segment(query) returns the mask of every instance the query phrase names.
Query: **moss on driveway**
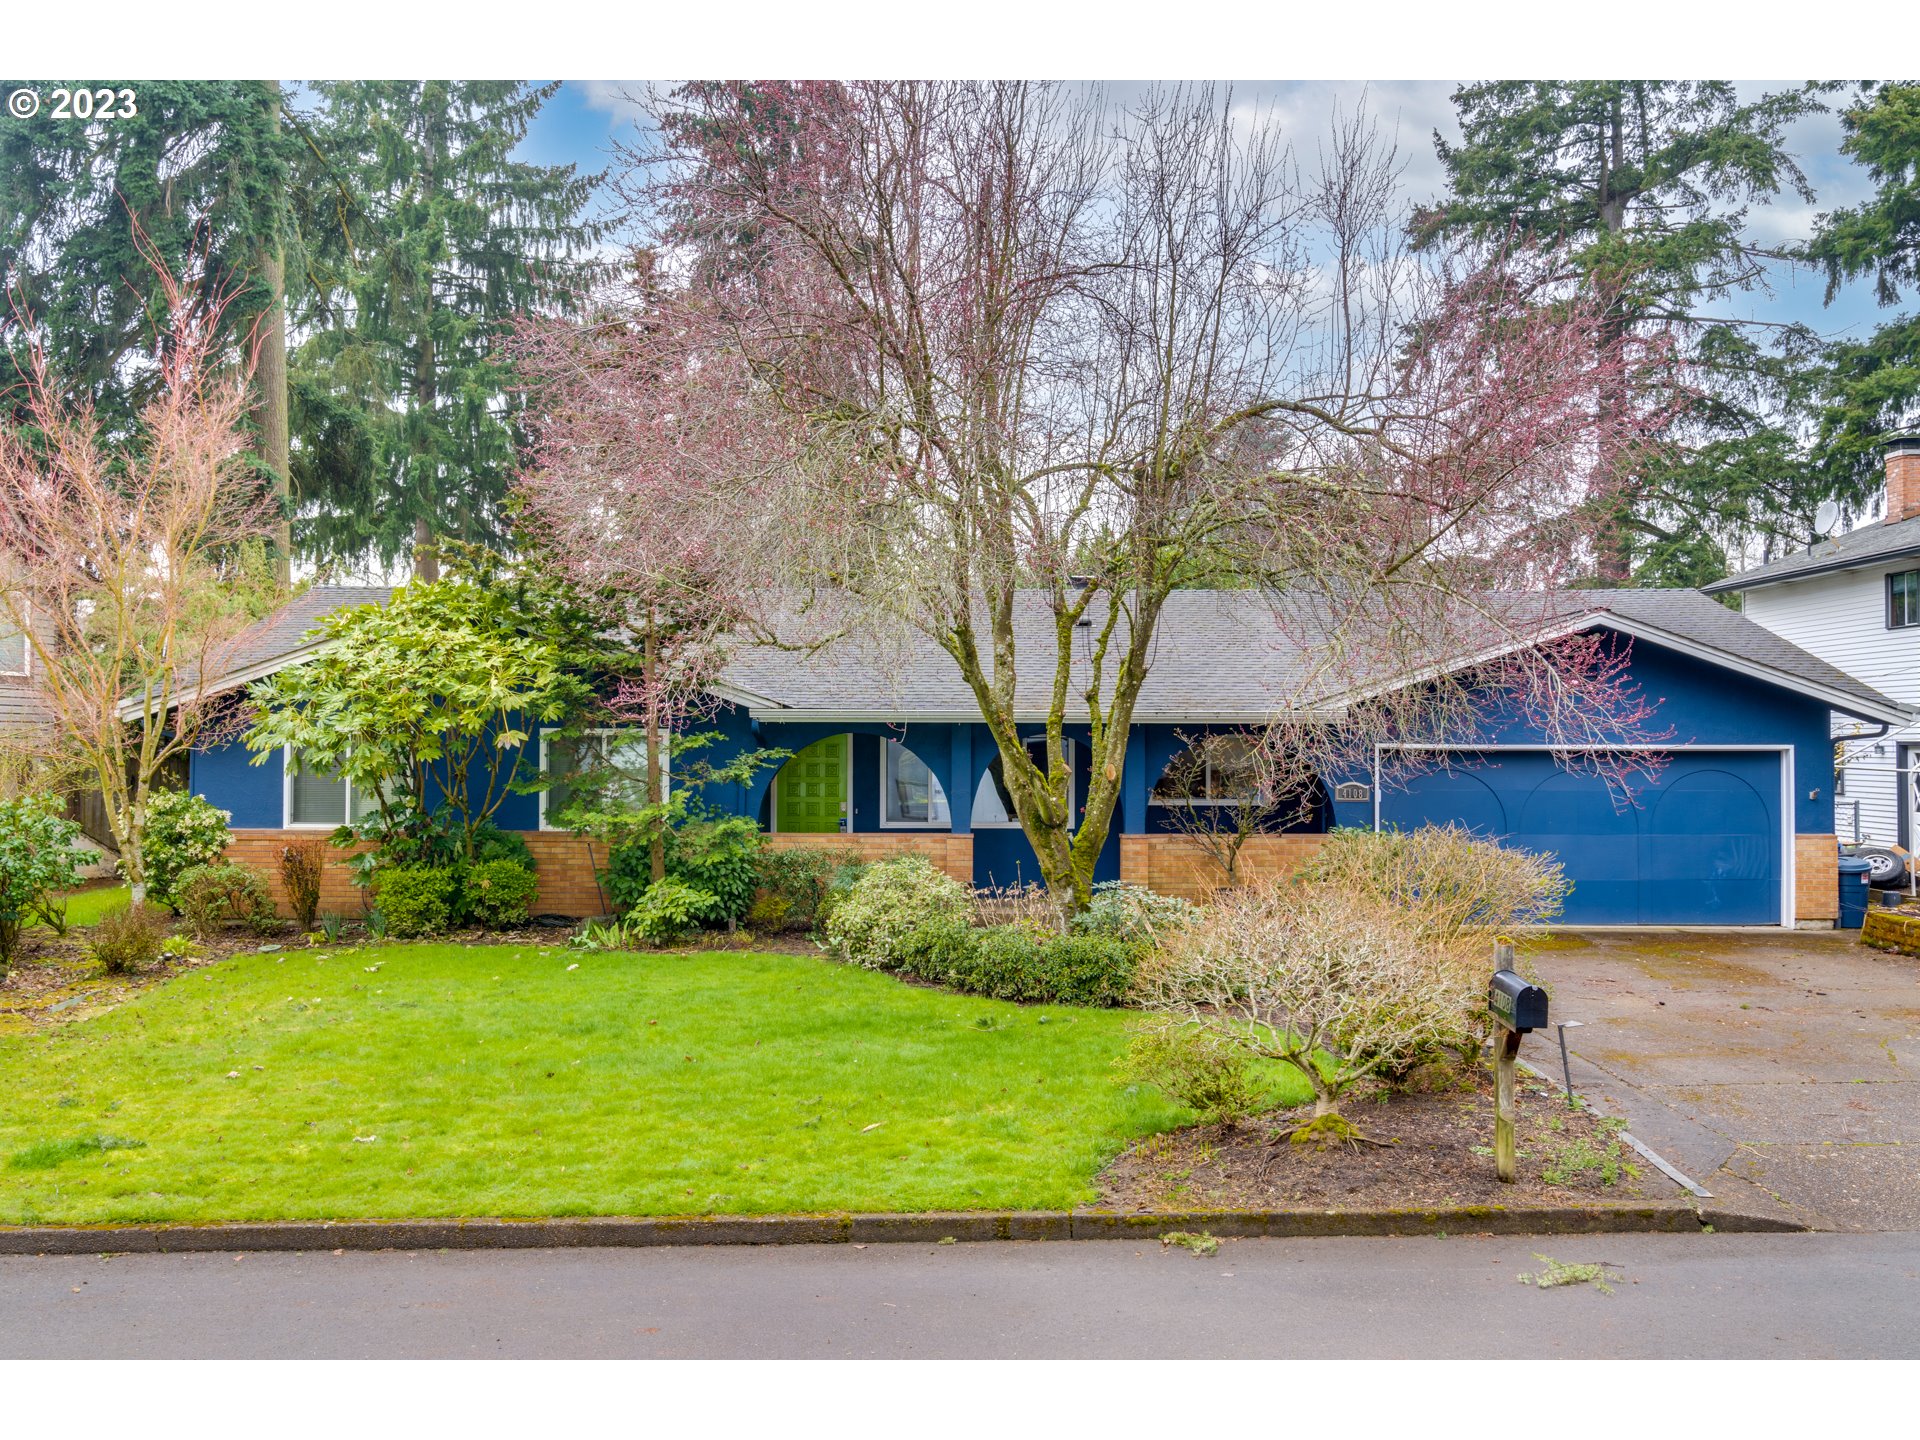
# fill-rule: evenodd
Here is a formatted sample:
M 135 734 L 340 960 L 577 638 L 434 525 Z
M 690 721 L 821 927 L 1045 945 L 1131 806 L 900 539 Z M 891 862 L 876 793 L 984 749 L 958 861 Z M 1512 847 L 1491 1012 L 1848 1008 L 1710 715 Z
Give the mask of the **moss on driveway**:
M 19 1224 L 377 1217 L 734 1213 L 1072 1206 L 1093 1196 L 1093 1177 L 1125 1141 L 1190 1118 L 1150 1088 L 1129 1084 L 1117 1067 L 1129 1018 L 1120 1012 L 1028 1008 L 908 986 L 887 977 L 802 956 L 576 954 L 561 948 L 392 945 L 251 954 L 185 974 L 101 1017 L 0 1040 L 0 1222 Z

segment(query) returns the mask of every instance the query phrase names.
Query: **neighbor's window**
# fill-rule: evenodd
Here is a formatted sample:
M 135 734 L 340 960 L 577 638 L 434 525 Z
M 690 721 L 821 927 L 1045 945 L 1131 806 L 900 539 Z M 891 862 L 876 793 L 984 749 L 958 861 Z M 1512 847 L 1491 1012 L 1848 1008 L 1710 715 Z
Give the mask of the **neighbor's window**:
M 1888 628 L 1902 628 L 1920 625 L 1920 569 L 1890 574 L 1887 578 L 1888 608 Z
M 296 752 L 289 750 L 286 754 L 286 824 L 292 828 L 333 828 L 349 822 L 356 823 L 378 810 L 378 793 L 353 786 L 339 771 L 323 772 L 302 764 Z
M 996 753 L 979 784 L 974 801 L 972 823 L 975 828 L 1009 827 L 1019 824 L 1015 808 L 1005 782 L 1002 757 Z M 1030 739 L 1025 746 L 1029 759 L 1044 772 L 1046 767 L 1046 741 Z M 1073 772 L 1074 742 L 1068 739 L 1066 752 L 1070 776 Z M 1070 780 L 1069 795 L 1069 814 L 1078 813 L 1074 803 L 1076 785 Z
M 887 739 L 883 751 L 883 825 L 941 827 L 951 825 L 950 812 L 943 788 L 924 762 L 901 742 Z
M 1241 803 L 1256 793 L 1259 782 L 1255 746 L 1243 736 L 1223 735 L 1209 738 L 1187 754 L 1176 758 L 1155 784 L 1151 799 L 1154 804 L 1217 805 Z
M 28 673 L 30 651 L 25 634 L 14 627 L 7 614 L 0 614 L 0 674 L 20 676 Z
M 598 788 L 600 807 L 615 813 L 640 811 L 648 802 L 646 786 L 647 748 L 643 731 L 608 728 L 589 730 L 573 738 L 543 732 L 541 744 L 541 772 L 553 782 L 539 795 L 540 829 L 555 829 L 548 816 L 558 816 L 576 793 L 575 779 L 590 775 Z M 668 756 L 662 755 L 663 776 L 668 767 Z

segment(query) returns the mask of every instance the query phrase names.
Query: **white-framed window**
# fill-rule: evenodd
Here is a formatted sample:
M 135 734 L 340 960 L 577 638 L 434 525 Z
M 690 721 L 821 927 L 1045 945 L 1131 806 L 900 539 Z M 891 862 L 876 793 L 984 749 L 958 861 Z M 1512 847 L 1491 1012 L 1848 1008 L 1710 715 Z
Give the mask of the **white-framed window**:
M 1004 779 L 1003 756 L 995 753 L 976 790 L 972 818 L 972 828 L 1017 828 L 1019 824 L 1014 804 Z M 1076 742 L 1069 738 L 1065 743 L 1065 752 L 1069 773 L 1069 812 L 1077 824 L 1078 811 Z M 1032 739 L 1024 743 L 1029 760 L 1044 772 L 1047 761 L 1045 739 Z
M 938 779 L 918 756 L 899 741 L 887 738 L 882 746 L 882 809 L 880 823 L 883 828 L 908 828 L 951 829 L 951 815 L 946 796 Z
M 378 793 L 361 789 L 337 772 L 323 772 L 301 765 L 291 747 L 283 747 L 283 823 L 285 828 L 333 829 L 350 821 L 356 823 L 378 809 Z
M 26 676 L 30 673 L 31 647 L 24 631 L 15 628 L 7 613 L 0 613 L 0 675 L 13 676 Z
M 540 830 L 559 829 L 549 821 L 549 814 L 558 815 L 571 798 L 573 788 L 564 777 L 592 771 L 613 773 L 601 797 L 607 810 L 641 810 L 648 802 L 646 786 L 647 747 L 643 731 L 610 727 L 590 729 L 571 739 L 544 729 L 541 734 L 539 760 L 542 777 L 560 777 L 538 793 Z M 660 761 L 664 783 L 670 768 L 670 755 L 663 753 Z M 663 784 L 663 792 L 670 792 L 670 786 Z
M 1258 791 L 1259 779 L 1256 747 L 1243 736 L 1221 735 L 1212 737 L 1172 761 L 1153 788 L 1149 803 L 1159 805 L 1223 806 L 1246 803 Z

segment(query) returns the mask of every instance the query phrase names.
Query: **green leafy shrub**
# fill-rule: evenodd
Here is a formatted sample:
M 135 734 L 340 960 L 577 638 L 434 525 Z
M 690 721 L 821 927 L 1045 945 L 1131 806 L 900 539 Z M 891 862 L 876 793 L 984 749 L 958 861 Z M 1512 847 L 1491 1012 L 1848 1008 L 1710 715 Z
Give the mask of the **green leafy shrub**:
M 461 877 L 462 909 L 470 919 L 488 928 L 503 929 L 526 923 L 539 884 L 531 867 L 511 858 L 503 857 L 479 862 L 466 868 Z
M 760 878 L 759 858 L 765 839 L 754 822 L 743 817 L 690 816 L 665 831 L 665 877 L 712 896 L 717 908 L 706 923 L 740 919 L 749 913 Z M 633 838 L 622 841 L 611 850 L 607 870 L 608 893 L 615 906 L 625 911 L 637 905 L 652 883 L 648 838 L 636 829 Z
M 271 892 L 264 876 L 248 866 L 224 861 L 190 867 L 174 879 L 175 908 L 197 937 L 205 939 L 230 926 L 244 926 L 258 933 L 269 933 L 279 925 Z
M 888 966 L 908 975 L 936 983 L 954 985 L 956 976 L 973 973 L 979 938 L 984 932 L 962 919 L 940 918 L 912 930 L 895 943 Z
M 186 792 L 162 791 L 149 797 L 147 822 L 141 842 L 148 900 L 173 907 L 179 877 L 191 867 L 215 864 L 223 858 L 231 837 L 229 812 L 219 810 L 203 798 Z
M 669 876 L 649 886 L 637 903 L 628 910 L 621 923 L 624 935 L 654 946 L 669 944 L 720 918 L 721 905 L 717 897 Z
M 0 802 L 0 979 L 7 975 L 23 930 L 37 918 L 51 921 L 54 910 L 61 906 L 56 893 L 78 885 L 79 853 L 72 847 L 80 828 L 60 814 L 57 802 L 50 796 L 28 795 Z
M 940 917 L 907 933 L 892 944 L 886 968 L 971 993 L 1015 1001 L 1109 1007 L 1123 1005 L 1135 979 L 1143 946 L 1106 936 L 1058 935 L 1026 923 L 974 928 L 956 917 Z
M 834 909 L 852 893 L 853 888 L 870 867 L 870 863 L 859 858 L 855 851 L 839 851 L 834 853 L 841 857 L 833 869 L 817 902 L 814 914 L 813 932 L 824 935 L 825 927 Z
M 999 999 L 1104 1007 L 1123 1005 L 1134 982 L 1143 946 L 1108 936 L 1050 934 L 1023 923 L 978 929 L 972 949 L 960 955 L 945 979 L 957 988 Z
M 1234 1125 L 1267 1108 L 1266 1096 L 1253 1079 L 1250 1055 L 1243 1049 L 1179 1021 L 1160 1019 L 1142 1023 L 1135 1029 L 1122 1064 L 1129 1076 L 1157 1087 L 1178 1103 L 1197 1112 L 1204 1123 Z
M 143 970 L 157 959 L 168 932 L 166 920 L 154 905 L 139 905 L 106 911 L 88 934 L 89 954 L 110 974 L 131 975 Z
M 972 902 L 969 890 L 919 856 L 905 856 L 872 864 L 854 881 L 845 897 L 834 904 L 824 926 L 825 941 L 845 960 L 874 969 L 894 968 L 897 942 L 914 929 L 943 919 L 965 922 L 971 916 Z
M 1159 894 L 1141 886 L 1115 880 L 1094 885 L 1089 906 L 1073 918 L 1073 928 L 1081 933 L 1110 936 L 1128 940 L 1155 942 L 1167 931 L 1190 923 L 1200 915 L 1200 908 L 1187 900 Z
M 777 848 L 765 845 L 756 856 L 756 886 L 744 919 L 750 928 L 760 932 L 803 931 L 815 928 L 824 902 L 843 875 L 849 888 L 861 867 L 856 851 L 813 847 Z
M 537 869 L 535 858 L 525 839 L 515 832 L 505 830 L 488 820 L 475 827 L 473 835 L 474 862 L 482 864 L 495 861 L 511 861 L 531 872 Z
M 459 892 L 459 874 L 451 868 L 431 866 L 390 866 L 374 872 L 373 888 L 383 932 L 401 939 L 444 933 L 451 925 Z

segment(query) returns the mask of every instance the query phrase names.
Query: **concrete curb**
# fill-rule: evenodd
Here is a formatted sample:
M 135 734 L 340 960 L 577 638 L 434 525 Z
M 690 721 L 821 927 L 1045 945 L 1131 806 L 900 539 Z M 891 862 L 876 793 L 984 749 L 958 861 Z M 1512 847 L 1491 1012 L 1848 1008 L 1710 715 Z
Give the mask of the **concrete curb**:
M 256 1251 L 502 1249 L 730 1245 L 934 1243 L 950 1238 L 959 1241 L 1152 1239 L 1172 1230 L 1205 1231 L 1221 1237 L 1293 1238 L 1451 1234 L 1698 1233 L 1705 1224 L 1720 1232 L 1798 1232 L 1807 1227 L 1765 1216 L 1675 1206 L 1526 1208 L 1470 1206 L 1432 1210 L 1119 1212 L 1053 1211 L 502 1220 L 497 1219 L 255 1223 L 113 1227 L 0 1227 L 0 1255 Z

